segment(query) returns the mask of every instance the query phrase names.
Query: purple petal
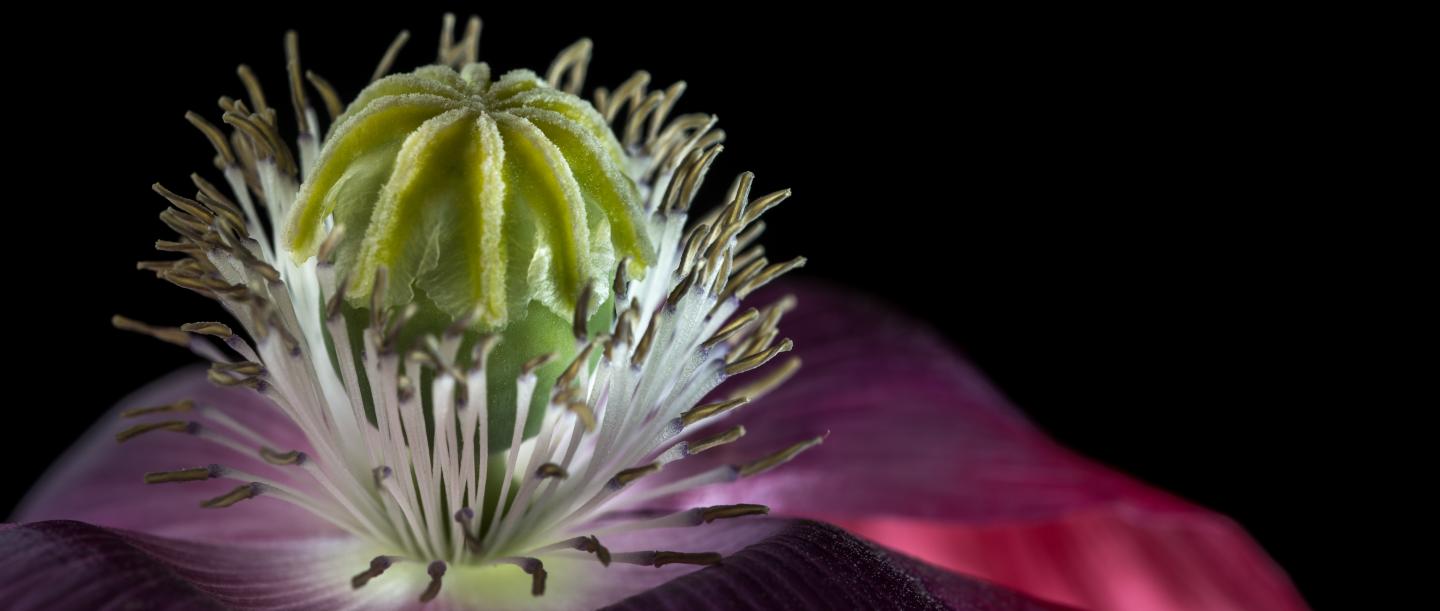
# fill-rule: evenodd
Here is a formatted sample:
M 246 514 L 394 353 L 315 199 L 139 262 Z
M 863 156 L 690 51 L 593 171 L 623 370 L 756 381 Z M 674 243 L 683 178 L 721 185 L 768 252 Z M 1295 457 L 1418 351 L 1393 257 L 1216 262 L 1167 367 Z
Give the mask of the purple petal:
M 192 435 L 163 431 L 152 432 L 118 444 L 114 434 L 142 421 L 166 420 L 176 415 L 126 419 L 118 414 L 126 408 L 154 406 L 191 398 L 198 405 L 223 406 L 224 413 L 273 442 L 278 451 L 309 450 L 300 431 L 268 400 L 249 390 L 217 387 L 208 381 L 202 368 L 186 368 L 158 380 L 129 395 L 97 423 L 58 460 L 24 498 L 11 519 L 20 522 L 66 519 L 184 539 L 219 541 L 241 541 L 321 536 L 336 532 L 332 525 L 293 505 L 264 495 L 227 509 L 202 509 L 199 503 L 229 491 L 243 482 L 221 479 L 194 482 L 148 485 L 143 482 L 145 472 L 192 468 L 217 463 L 264 475 L 277 474 L 302 491 L 315 484 L 307 476 L 289 477 L 298 467 L 276 467 Z
M 734 418 L 749 430 L 743 440 L 700 455 L 686 469 L 742 462 L 805 438 L 830 431 L 825 444 L 766 475 L 702 489 L 672 500 L 685 506 L 744 502 L 769 504 L 776 513 L 806 516 L 841 524 L 879 543 L 950 569 L 985 578 L 1041 597 L 1085 607 L 1134 610 L 1257 608 L 1302 609 L 1306 607 L 1281 569 L 1238 527 L 1224 517 L 1192 505 L 1076 455 L 1053 442 L 1031 424 L 969 364 L 931 330 L 870 299 L 822 284 L 791 283 L 759 297 L 756 304 L 788 292 L 797 295 L 800 304 L 780 325 L 805 363 L 797 375 L 774 393 L 741 409 Z
M 334 609 L 338 608 L 421 609 L 417 596 L 427 582 L 420 567 L 396 565 L 361 589 L 351 589 L 348 577 L 367 565 L 356 541 L 340 539 L 222 545 L 179 541 L 69 521 L 50 521 L 19 525 L 0 525 L 0 598 L 9 610 L 129 608 L 162 609 Z M 589 558 L 570 562 L 568 574 L 553 572 L 546 597 L 530 599 L 524 583 L 508 582 L 521 589 L 519 601 L 542 608 L 590 608 L 619 601 L 622 609 L 916 608 L 993 610 L 1056 609 L 991 585 L 973 581 L 879 550 L 831 526 L 806 521 L 760 518 L 732 520 L 673 532 L 660 538 L 681 548 L 731 552 L 721 565 L 698 570 L 689 566 L 644 567 L 613 564 L 608 568 Z M 470 596 L 459 581 L 469 577 L 453 566 L 440 598 L 422 607 L 428 610 L 492 608 L 501 595 L 493 590 Z M 519 573 L 514 567 L 502 566 L 480 570 Z M 638 539 L 657 543 L 652 532 Z
M 348 544 L 339 541 L 236 547 L 176 541 L 107 529 L 74 521 L 50 521 L 19 525 L 0 525 L 0 597 L 7 609 L 26 610 L 110 609 L 335 608 L 354 601 L 349 585 L 342 579 L 331 582 L 316 579 L 314 568 L 328 562 Z
M 611 610 L 852 609 L 951 609 L 971 611 L 1027 611 L 1059 608 L 993 585 L 955 575 L 872 546 L 835 527 L 807 520 L 790 520 L 774 534 L 724 559 L 723 563 L 697 571 L 614 605 Z

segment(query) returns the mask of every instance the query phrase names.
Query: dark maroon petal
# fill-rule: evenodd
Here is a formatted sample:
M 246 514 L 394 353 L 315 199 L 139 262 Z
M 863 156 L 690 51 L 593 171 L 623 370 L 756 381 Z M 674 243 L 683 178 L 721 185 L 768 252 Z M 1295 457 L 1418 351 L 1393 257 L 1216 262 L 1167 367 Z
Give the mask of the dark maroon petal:
M 739 410 L 732 421 L 745 424 L 748 434 L 738 442 L 708 452 L 671 471 L 672 476 L 718 464 L 739 463 L 807 437 L 830 432 L 825 444 L 762 476 L 701 489 L 672 500 L 678 505 L 708 505 L 743 502 L 768 504 L 778 513 L 811 517 L 843 525 L 886 546 L 943 566 L 1050 599 L 1085 607 L 1133 610 L 1245 608 L 1302 609 L 1306 607 L 1284 574 L 1245 533 L 1226 518 L 1149 487 L 1062 448 L 1029 423 L 983 376 L 927 327 L 899 315 L 876 300 L 812 282 L 791 282 L 759 296 L 758 303 L 792 292 L 800 304 L 780 325 L 805 364 L 795 377 L 773 393 Z
M 5 609 L 30 610 L 283 608 L 327 609 L 357 602 L 344 579 L 330 581 L 317 579 L 317 569 L 334 560 L 336 550 L 348 549 L 348 542 L 311 542 L 242 547 L 182 542 L 118 531 L 72 521 L 48 521 L 35 523 L 0 525 L 0 599 Z
M 277 467 L 265 464 L 254 455 L 245 455 L 188 434 L 160 431 L 145 434 L 120 444 L 114 434 L 139 422 L 170 419 L 175 415 L 126 420 L 119 415 L 123 409 L 164 404 L 192 398 L 199 405 L 222 406 L 225 413 L 275 443 L 280 451 L 308 449 L 299 430 L 266 399 L 249 390 L 218 387 L 207 381 L 203 367 L 182 369 L 147 385 L 124 399 L 88 431 L 46 473 L 21 502 L 11 520 L 22 522 L 66 519 L 172 537 L 216 541 L 244 541 L 318 536 L 336 532 L 329 523 L 291 504 L 264 495 L 227 509 L 201 509 L 200 502 L 225 493 L 244 482 L 222 479 L 194 482 L 148 485 L 143 482 L 145 472 L 184 469 L 218 463 L 294 483 L 294 487 L 304 491 L 316 485 L 296 467 Z
M 951 609 L 971 611 L 1023 611 L 1061 608 L 986 583 L 962 577 L 880 549 L 829 525 L 806 520 L 794 520 L 767 538 L 725 558 L 723 562 L 676 579 L 608 608 L 614 610 L 660 610 L 883 609 Z

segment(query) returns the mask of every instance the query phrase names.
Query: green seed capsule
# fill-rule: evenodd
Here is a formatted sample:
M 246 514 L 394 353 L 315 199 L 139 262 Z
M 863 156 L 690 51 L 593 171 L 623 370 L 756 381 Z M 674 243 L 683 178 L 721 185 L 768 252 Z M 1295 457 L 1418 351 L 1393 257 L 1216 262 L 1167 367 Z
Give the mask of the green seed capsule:
M 643 221 L 639 190 L 626 171 L 627 157 L 605 121 L 586 100 L 554 89 L 530 71 L 516 70 L 492 83 L 487 64 L 476 63 L 459 72 L 441 65 L 381 79 L 365 89 L 338 120 L 290 213 L 284 239 L 297 263 L 314 255 L 325 236 L 324 221 L 328 216 L 346 229 L 334 253 L 341 276 L 350 278 L 348 295 L 354 305 L 370 304 L 377 269 L 386 268 L 390 276 L 377 302 L 389 308 L 417 302 L 433 306 L 452 320 L 478 311 L 477 328 L 495 331 L 528 316 L 532 300 L 563 320 L 569 320 L 584 286 L 593 285 L 595 305 L 604 301 L 618 260 L 628 257 L 638 269 L 651 260 L 653 254 Z
M 531 411 L 542 409 L 553 380 L 575 352 L 573 324 L 577 303 L 589 285 L 590 328 L 608 327 L 611 308 L 606 307 L 617 265 L 624 259 L 633 278 L 654 256 L 637 186 L 627 172 L 628 158 L 604 118 L 586 100 L 555 89 L 529 70 L 512 71 L 492 83 L 488 65 L 476 62 L 458 72 L 440 64 L 381 79 L 367 87 L 337 120 L 290 211 L 282 241 L 298 264 L 315 255 L 327 236 L 326 220 L 344 228 L 332 252 L 339 277 L 348 278 L 346 315 L 355 325 L 373 303 L 393 310 L 419 306 L 401 342 L 442 330 L 461 318 L 475 321 L 470 331 L 498 333 L 500 337 L 487 370 L 493 448 L 506 445 L 516 397 L 515 378 L 524 362 L 540 354 L 556 354 L 557 363 L 541 369 Z M 380 269 L 386 270 L 387 282 L 374 282 Z

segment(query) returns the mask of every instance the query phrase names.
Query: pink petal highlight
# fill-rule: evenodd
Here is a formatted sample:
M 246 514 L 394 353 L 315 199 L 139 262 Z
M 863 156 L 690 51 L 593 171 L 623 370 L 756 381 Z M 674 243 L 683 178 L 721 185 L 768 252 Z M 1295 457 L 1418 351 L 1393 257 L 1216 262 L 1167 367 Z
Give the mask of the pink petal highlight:
M 1226 519 L 1079 456 L 1053 442 L 1030 423 L 984 377 L 931 330 L 866 297 L 817 283 L 792 282 L 758 297 L 757 304 L 787 292 L 797 295 L 800 305 L 781 324 L 805 366 L 779 390 L 739 410 L 724 426 L 743 423 L 749 433 L 740 441 L 702 454 L 670 477 L 718 464 L 739 463 L 801 439 L 830 431 L 826 444 L 763 476 L 703 488 L 671 500 L 680 504 L 763 503 L 777 512 L 838 523 L 881 544 L 950 569 L 985 578 L 1040 597 L 1097 609 L 1168 611 L 1204 609 L 1305 609 L 1305 605 L 1283 572 L 1240 528 Z

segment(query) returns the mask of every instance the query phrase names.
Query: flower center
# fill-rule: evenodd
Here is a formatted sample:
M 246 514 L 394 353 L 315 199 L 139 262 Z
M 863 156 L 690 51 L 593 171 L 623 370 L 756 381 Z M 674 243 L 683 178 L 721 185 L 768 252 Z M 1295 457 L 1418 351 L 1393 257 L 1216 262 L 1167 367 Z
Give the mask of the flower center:
M 475 63 L 478 19 L 462 40 L 444 36 L 439 65 L 395 80 L 381 79 L 394 52 L 383 61 L 375 84 L 333 125 L 321 151 L 318 123 L 298 76 L 306 73 L 336 118 L 339 98 L 322 79 L 301 71 L 294 34 L 286 37 L 293 99 L 301 127 L 297 164 L 253 73 L 242 67 L 250 103 L 222 98 L 229 135 L 193 113 L 188 117 L 215 144 L 229 193 L 197 176 L 194 198 L 155 187 L 172 205 L 161 216 L 181 237 L 158 246 L 186 258 L 141 264 L 174 284 L 214 298 L 246 329 L 249 340 L 216 321 L 162 329 L 117 316 L 116 325 L 185 346 L 213 362 L 209 378 L 219 385 L 249 387 L 269 398 L 304 434 L 309 448 L 283 448 L 226 414 L 226 407 L 189 401 L 128 411 L 141 422 L 116 436 L 121 443 L 153 431 L 193 435 L 253 457 L 252 464 L 179 465 L 145 475 L 145 482 L 163 484 L 224 478 L 238 487 L 201 505 L 220 509 L 265 497 L 299 506 L 385 550 L 380 556 L 359 561 L 351 585 L 361 589 L 399 562 L 423 564 L 428 580 L 417 595 L 422 603 L 437 597 L 451 565 L 513 566 L 531 577 L 534 596 L 547 589 L 546 557 L 590 556 L 601 569 L 612 564 L 714 564 L 721 557 L 707 550 L 612 550 L 603 543 L 608 536 L 641 530 L 687 527 L 768 512 L 762 505 L 740 504 L 662 512 L 644 511 L 685 490 L 760 475 L 822 441 L 810 438 L 748 461 L 669 478 L 665 467 L 743 437 L 743 425 L 715 426 L 795 373 L 798 358 L 764 367 L 792 347 L 777 328 L 793 299 L 742 310 L 741 299 L 804 261 L 769 262 L 757 244 L 763 213 L 789 196 L 788 190 L 751 198 L 752 175 L 737 176 L 720 207 L 692 222 L 688 210 L 724 138 L 707 115 L 668 116 L 683 86 L 651 91 L 642 72 L 611 92 L 602 88 L 574 131 L 556 127 L 578 98 L 591 45 L 583 40 L 560 54 L 543 81 L 527 73 L 489 84 L 487 67 Z M 432 77 L 469 93 L 429 109 L 429 118 L 394 128 L 406 136 L 366 141 L 364 117 L 385 98 L 377 89 L 422 87 Z M 435 234 L 451 215 L 486 218 L 488 207 L 530 211 L 530 228 L 548 223 L 595 229 L 619 261 L 539 229 L 530 234 L 480 222 L 477 233 Z M 466 157 L 464 151 L 510 152 L 509 137 L 537 146 L 525 124 L 548 136 L 603 131 L 615 149 L 556 146 L 555 164 L 502 172 L 493 157 Z M 623 175 L 595 166 L 589 188 L 633 198 L 634 209 L 606 207 L 603 196 L 561 189 L 556 197 L 575 205 L 548 207 L 504 199 L 545 182 L 575 181 L 596 149 Z M 426 276 L 427 247 L 475 272 L 458 276 L 463 313 L 436 331 L 423 324 L 417 292 L 448 313 L 446 276 Z M 562 338 L 514 332 L 515 307 L 551 313 L 566 305 Z M 532 277 L 557 283 L 559 290 L 486 279 L 497 260 L 527 254 Z M 389 172 L 335 161 L 344 148 L 391 161 Z M 401 175 L 407 153 L 462 171 Z M 289 239 L 271 242 L 261 206 L 270 220 L 291 218 Z M 380 187 L 350 192 L 341 186 L 347 177 Z M 445 129 L 461 142 L 478 132 L 477 145 L 449 147 Z M 507 370 L 496 355 L 508 345 L 517 366 Z M 508 82 L 524 84 L 509 98 L 495 92 Z M 738 375 L 745 378 L 739 387 L 717 388 Z M 485 120 L 504 127 L 484 137 Z M 405 191 L 427 181 L 446 186 Z

